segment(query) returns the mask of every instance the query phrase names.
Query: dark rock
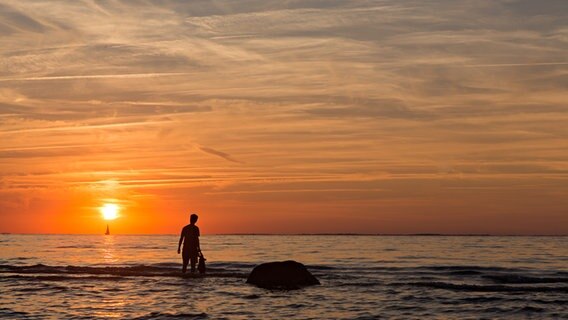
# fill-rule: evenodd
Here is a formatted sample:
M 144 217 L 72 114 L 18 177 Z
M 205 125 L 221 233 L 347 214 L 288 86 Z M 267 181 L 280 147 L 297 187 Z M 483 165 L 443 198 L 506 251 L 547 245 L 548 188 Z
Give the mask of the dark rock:
M 298 262 L 289 260 L 289 261 L 263 263 L 254 268 L 248 277 L 247 283 L 255 285 L 262 288 L 275 289 L 298 289 L 304 286 L 319 285 L 320 283 L 307 269 L 304 265 Z

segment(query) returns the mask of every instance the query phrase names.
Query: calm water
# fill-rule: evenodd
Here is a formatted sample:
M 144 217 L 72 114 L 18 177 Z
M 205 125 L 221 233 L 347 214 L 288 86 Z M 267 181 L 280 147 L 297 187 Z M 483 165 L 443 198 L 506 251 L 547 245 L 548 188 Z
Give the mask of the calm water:
M 0 318 L 135 318 L 282 319 L 286 318 L 303 319 L 342 318 L 346 319 L 413 318 L 471 319 L 568 318 L 568 237 L 485 237 L 347 236 L 202 236 L 202 247 L 211 269 L 209 277 L 185 278 L 178 276 L 177 236 L 107 236 L 49 235 L 0 235 Z M 323 285 L 295 291 L 269 291 L 244 284 L 246 276 L 258 262 L 293 259 L 304 263 L 321 281 Z

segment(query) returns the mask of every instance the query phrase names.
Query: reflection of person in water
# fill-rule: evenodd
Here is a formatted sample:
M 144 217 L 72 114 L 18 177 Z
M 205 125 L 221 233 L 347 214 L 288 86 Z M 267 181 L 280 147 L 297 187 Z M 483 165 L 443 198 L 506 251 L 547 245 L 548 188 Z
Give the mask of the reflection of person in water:
M 178 254 L 180 253 L 180 249 L 183 241 L 183 252 L 182 250 L 183 265 L 182 272 L 185 273 L 189 262 L 191 263 L 191 273 L 195 273 L 195 268 L 198 258 L 198 254 L 200 250 L 199 238 L 200 234 L 199 228 L 195 225 L 199 217 L 195 214 L 191 214 L 190 219 L 190 224 L 186 226 L 182 229 L 178 246 Z

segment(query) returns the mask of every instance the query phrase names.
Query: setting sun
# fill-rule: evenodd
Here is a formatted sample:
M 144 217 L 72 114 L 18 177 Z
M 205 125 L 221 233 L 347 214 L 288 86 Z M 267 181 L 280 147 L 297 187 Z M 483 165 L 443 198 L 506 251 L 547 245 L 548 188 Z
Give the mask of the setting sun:
M 109 203 L 105 204 L 101 207 L 99 209 L 102 214 L 104 219 L 107 220 L 113 220 L 117 218 L 118 217 L 119 207 L 117 204 L 116 204 Z

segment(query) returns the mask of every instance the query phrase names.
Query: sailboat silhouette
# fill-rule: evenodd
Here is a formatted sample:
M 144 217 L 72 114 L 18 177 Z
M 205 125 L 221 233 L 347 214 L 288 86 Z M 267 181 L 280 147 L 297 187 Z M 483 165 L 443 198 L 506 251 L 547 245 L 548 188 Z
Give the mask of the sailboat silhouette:
M 107 223 L 107 227 L 106 230 L 105 235 L 110 235 L 109 225 Z

